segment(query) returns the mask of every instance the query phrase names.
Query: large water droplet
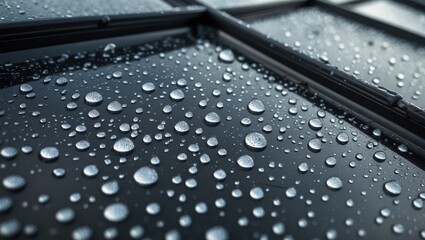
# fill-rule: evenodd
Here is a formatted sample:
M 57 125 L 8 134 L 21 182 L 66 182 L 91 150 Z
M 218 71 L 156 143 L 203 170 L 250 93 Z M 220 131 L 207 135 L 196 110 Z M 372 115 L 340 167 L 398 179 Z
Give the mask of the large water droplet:
M 213 126 L 217 126 L 220 122 L 220 117 L 217 113 L 213 112 L 210 112 L 206 114 L 204 118 L 204 121 L 206 125 L 213 127 Z
M 177 102 L 182 101 L 185 97 L 185 95 L 183 91 L 179 89 L 176 89 L 170 92 L 170 97 L 173 101 Z
M 103 96 L 99 93 L 94 91 L 86 94 L 85 99 L 86 104 L 92 106 L 97 106 L 101 104 L 103 100 Z
M 227 231 L 224 227 L 220 226 L 214 226 L 206 231 L 205 236 L 206 240 L 227 240 L 229 237 L 229 235 Z
M 126 137 L 124 138 L 122 138 L 116 141 L 113 146 L 114 151 L 120 154 L 121 155 L 127 155 L 131 153 L 134 150 L 135 146 L 132 140 Z
M 179 121 L 179 122 L 175 124 L 174 128 L 176 132 L 182 135 L 187 134 L 189 132 L 190 128 L 187 122 L 183 121 Z
M 106 219 L 111 222 L 121 222 L 125 220 L 128 217 L 129 213 L 128 207 L 125 204 L 121 203 L 114 203 L 109 205 L 104 209 L 104 210 L 103 214 Z
M 149 186 L 155 184 L 158 180 L 158 175 L 155 169 L 145 166 L 146 167 L 142 167 L 135 172 L 133 176 L 134 180 L 139 184 L 143 186 Z
M 75 213 L 73 209 L 68 207 L 66 208 L 64 208 L 57 211 L 55 217 L 58 222 L 63 223 L 68 223 L 72 222 L 75 218 Z
M 15 158 L 18 154 L 18 152 L 16 148 L 12 147 L 5 147 L 1 150 L 0 154 L 3 158 L 7 159 L 11 159 Z
M 147 82 L 142 85 L 142 90 L 147 93 L 151 93 L 155 91 L 155 86 L 154 84 L 150 82 Z
M 13 204 L 12 198 L 4 196 L 6 197 L 0 197 L 0 214 L 3 213 L 4 213 L 10 210 Z
M 113 114 L 120 113 L 122 110 L 123 109 L 121 104 L 117 101 L 112 101 L 112 102 L 108 104 L 107 108 L 108 112 L 113 113 Z
M 26 94 L 32 91 L 33 89 L 31 85 L 26 83 L 19 86 L 21 87 L 19 89 L 22 94 Z
M 0 236 L 4 237 L 5 238 L 11 238 L 17 235 L 21 230 L 21 224 L 18 220 L 14 219 L 10 219 L 0 223 Z
M 51 163 L 56 161 L 59 157 L 59 150 L 55 147 L 46 147 L 42 149 L 41 149 L 39 154 L 40 158 L 43 162 Z
M 4 187 L 5 188 L 10 191 L 18 191 L 23 189 L 26 185 L 26 181 L 22 176 L 14 174 L 13 174 L 5 177 L 2 182 Z
M 318 139 L 312 139 L 308 142 L 308 146 L 309 150 L 316 153 L 321 151 L 322 148 L 322 144 L 320 140 Z
M 331 177 L 327 179 L 326 183 L 327 187 L 333 190 L 339 190 L 343 187 L 343 183 L 340 178 L 336 177 Z
M 258 187 L 255 187 L 250 190 L 250 194 L 251 198 L 253 198 L 255 200 L 259 200 L 263 198 L 264 196 L 264 190 L 263 192 L 262 188 Z
M 229 49 L 226 49 L 222 50 L 219 54 L 219 59 L 224 62 L 228 63 L 232 63 L 235 59 L 235 57 L 233 51 Z
M 386 160 L 386 156 L 385 152 L 381 151 L 378 151 L 374 153 L 373 157 L 376 161 L 381 162 L 385 161 Z
M 316 131 L 321 129 L 323 125 L 321 120 L 317 118 L 312 118 L 314 119 L 310 119 L 309 122 L 309 127 L 314 130 L 316 130 Z
M 241 168 L 246 169 L 252 169 L 254 166 L 254 161 L 252 157 L 248 155 L 242 155 L 237 159 L 237 163 Z
M 104 183 L 101 188 L 101 191 L 106 195 L 112 195 L 116 194 L 119 190 L 119 188 L 118 181 L 114 180 L 113 181 L 109 181 Z
M 295 188 L 293 187 L 288 188 L 285 192 L 286 196 L 289 198 L 294 198 L 297 194 L 297 192 Z
M 384 184 L 384 189 L 386 193 L 392 196 L 396 196 L 400 194 L 402 190 L 401 186 L 400 185 L 397 181 L 393 180 L 389 181 Z
M 93 178 L 97 176 L 99 172 L 99 171 L 96 165 L 95 164 L 92 164 L 85 166 L 83 170 L 83 174 L 87 177 L 89 178 Z
M 76 149 L 80 151 L 85 151 L 89 149 L 90 147 L 90 143 L 86 140 L 82 140 L 80 141 L 75 144 Z
M 342 132 L 338 134 L 336 138 L 336 140 L 339 144 L 344 145 L 348 143 L 349 141 L 349 136 L 346 134 L 348 133 Z
M 265 110 L 265 106 L 263 102 L 261 100 L 257 99 L 254 99 L 250 101 L 248 105 L 248 111 L 253 114 L 257 115 L 262 114 Z
M 72 232 L 72 236 L 73 240 L 88 240 L 92 238 L 93 234 L 93 230 L 87 226 L 83 226 L 76 229 Z
M 245 137 L 245 146 L 249 149 L 253 151 L 263 151 L 267 146 L 267 140 L 263 134 L 258 132 L 249 132 Z

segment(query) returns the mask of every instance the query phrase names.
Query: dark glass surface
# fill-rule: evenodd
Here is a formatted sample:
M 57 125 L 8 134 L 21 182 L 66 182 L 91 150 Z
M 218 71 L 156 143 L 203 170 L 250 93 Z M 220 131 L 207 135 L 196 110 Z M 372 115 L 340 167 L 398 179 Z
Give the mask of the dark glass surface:
M 0 237 L 19 224 L 18 238 L 24 238 L 29 224 L 35 224 L 38 229 L 35 239 L 77 239 L 78 228 L 87 226 L 95 240 L 118 233 L 117 239 L 129 239 L 138 225 L 143 228 L 143 238 L 192 239 L 273 239 L 277 238 L 312 239 L 354 238 L 381 239 L 417 239 L 425 236 L 423 207 L 414 204 L 425 200 L 424 173 L 420 166 L 422 160 L 394 141 L 349 114 L 334 107 L 304 87 L 276 75 L 258 63 L 222 45 L 212 30 L 201 28 L 199 36 L 188 33 L 147 42 L 146 35 L 61 46 L 8 54 L 10 62 L 1 66 L 0 115 L 1 152 L 0 165 L 0 199 L 8 198 L 14 204 L 4 212 L 0 211 Z M 40 150 L 50 145 L 58 149 L 60 158 L 50 163 L 40 156 Z M 135 148 L 126 154 L 119 154 L 113 146 L 122 138 L 130 138 Z M 56 214 L 62 208 L 72 208 L 76 216 L 70 224 L 59 223 Z M 87 94 L 93 90 L 103 96 L 103 101 L 98 106 L 85 100 Z M 398 196 L 386 192 L 385 182 L 396 181 L 402 190 Z M 22 190 L 12 191 L 12 186 L 19 186 L 19 181 L 4 181 L 14 173 L 27 181 Z M 118 193 L 110 196 L 111 189 L 102 188 L 102 184 L 115 180 L 119 187 Z M 134 179 L 134 174 L 142 167 L 156 169 L 157 182 L 148 171 Z M 237 160 L 244 155 L 252 156 L 254 167 L 249 170 L 249 161 L 239 165 Z M 155 182 L 150 186 L 142 186 L 136 182 L 142 180 Z M 113 203 L 121 203 L 120 208 L 104 210 Z M 59 167 L 66 171 L 63 177 L 55 176 Z M 152 203 L 160 204 L 160 212 L 156 215 Z M 82 148 L 82 139 L 90 143 L 87 149 Z M 247 145 L 247 136 L 254 132 L 254 136 Z M 130 144 L 115 148 L 125 150 Z M 110 112 L 120 106 L 122 111 Z M 77 193 L 82 198 L 74 202 Z

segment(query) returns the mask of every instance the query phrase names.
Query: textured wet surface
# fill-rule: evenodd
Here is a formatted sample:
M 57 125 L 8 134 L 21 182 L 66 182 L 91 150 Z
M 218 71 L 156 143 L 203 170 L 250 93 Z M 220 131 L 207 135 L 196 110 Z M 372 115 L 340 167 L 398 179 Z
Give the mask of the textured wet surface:
M 124 1 L 120 0 L 77 0 L 73 1 L 51 0 L 16 0 L 6 0 L 1 2 L 0 3 L 0 23 L 18 22 L 44 19 L 77 17 L 92 16 L 131 14 L 172 10 L 172 6 L 161 0 L 145 0 L 142 2 L 135 0 L 128 0 Z
M 379 31 L 371 27 L 361 24 L 326 11 L 318 7 L 305 7 L 284 14 L 276 15 L 257 20 L 251 23 L 251 27 L 282 43 L 324 63 L 333 66 L 358 78 L 396 92 L 403 96 L 405 100 L 425 109 L 425 61 L 425 49 L 423 45 L 412 43 Z
M 324 238 L 415 239 L 425 238 L 424 211 L 425 190 L 423 170 L 411 163 L 420 159 L 407 151 L 404 145 L 394 142 L 350 115 L 334 108 L 302 87 L 280 78 L 260 65 L 229 49 L 209 40 L 187 35 L 129 47 L 103 48 L 99 51 L 82 51 L 77 54 L 58 53 L 45 58 L 1 65 L 0 137 L 0 234 L 1 238 L 34 236 L 38 239 L 88 239 L 92 238 L 121 239 L 157 238 L 176 239 L 271 239 L 284 237 L 298 239 Z

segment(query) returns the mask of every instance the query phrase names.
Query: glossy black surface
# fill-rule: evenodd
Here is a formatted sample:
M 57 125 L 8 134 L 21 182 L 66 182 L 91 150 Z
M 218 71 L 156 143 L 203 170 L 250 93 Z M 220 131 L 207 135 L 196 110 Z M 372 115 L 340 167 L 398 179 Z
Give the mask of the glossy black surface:
M 397 143 L 349 114 L 337 109 L 304 87 L 276 75 L 242 54 L 234 51 L 235 59 L 227 55 L 227 62 L 219 59 L 224 47 L 211 29 L 198 28 L 198 33 L 164 37 L 157 41 L 151 41 L 152 36 L 141 35 L 111 40 L 117 47 L 104 51 L 108 41 L 84 43 L 9 54 L 10 63 L 1 66 L 0 115 L 1 150 L 10 145 L 20 152 L 14 159 L 0 158 L 0 174 L 2 183 L 9 174 L 18 174 L 27 180 L 23 190 L 15 192 L 1 185 L 0 196 L 13 199 L 13 206 L 5 213 L 0 213 L 0 225 L 12 219 L 19 220 L 22 228 L 27 224 L 35 224 L 38 228 L 37 239 L 70 238 L 73 230 L 86 225 L 93 231 L 93 239 L 103 238 L 106 228 L 117 228 L 120 239 L 128 239 L 130 228 L 139 225 L 143 227 L 145 238 L 163 238 L 177 232 L 184 239 L 203 239 L 213 226 L 222 226 L 230 238 L 249 239 L 292 237 L 296 239 L 329 238 L 336 232 L 339 238 L 351 238 L 420 239 L 425 233 L 423 209 L 415 209 L 413 201 L 424 195 L 424 178 L 420 158 L 406 151 L 401 143 Z M 129 216 L 121 223 L 110 222 L 103 216 L 105 207 L 115 202 L 124 203 L 129 210 Z M 154 167 L 159 179 L 152 187 L 143 187 L 136 184 L 133 174 L 142 166 Z M 244 143 L 246 135 L 251 132 L 258 132 L 268 140 L 265 150 L 255 152 Z M 136 148 L 129 155 L 123 156 L 113 151 L 114 142 L 124 137 L 131 138 Z M 54 146 L 59 149 L 60 158 L 52 164 L 40 161 L 39 151 L 45 146 Z M 77 215 L 71 224 L 62 224 L 55 219 L 56 212 L 65 207 L 71 207 Z M 117 195 L 107 196 L 101 191 L 102 183 L 116 179 L 120 187 Z M 103 97 L 103 102 L 94 108 L 84 101 L 87 92 L 98 91 Z M 393 197 L 384 191 L 384 184 L 393 179 L 401 185 L 401 194 Z M 236 160 L 247 153 L 254 159 L 255 167 L 250 170 L 239 167 Z M 265 113 L 255 114 L 247 108 L 252 99 L 259 99 L 265 106 Z M 330 190 L 325 181 L 331 177 L 338 177 L 343 183 L 341 190 Z M 108 103 L 117 100 L 123 107 L 122 112 L 114 114 L 107 111 Z M 100 172 L 90 179 L 82 171 L 89 164 L 95 164 Z M 210 111 L 220 115 L 220 124 L 209 124 L 204 118 Z M 157 216 L 147 213 L 146 208 L 149 203 L 159 203 L 161 210 Z M 190 128 L 188 133 L 179 133 L 174 126 L 180 121 L 185 121 Z M 34 96 L 23 94 L 19 89 L 24 82 L 32 85 Z M 77 151 L 75 144 L 81 140 L 91 142 L 87 151 Z M 199 202 L 208 205 L 208 213 L 200 214 L 194 208 Z M 184 99 L 177 101 L 170 94 L 178 88 L 184 93 Z M 67 172 L 63 178 L 54 177 L 52 171 L 56 168 L 63 168 Z M 313 138 L 322 143 L 318 150 L 309 149 L 308 144 Z M 146 82 L 154 83 L 155 90 L 149 93 L 141 89 Z M 256 187 L 261 188 L 264 196 L 256 201 L 258 191 L 250 196 L 250 190 Z M 383 162 L 374 160 L 374 154 L 381 151 L 387 156 Z M 101 115 L 94 120 L 89 117 L 88 112 L 96 108 Z M 337 159 L 336 166 L 330 167 L 325 162 L 331 155 Z M 74 203 L 69 200 L 72 193 L 80 193 L 81 201 Z M 296 188 L 296 197 L 290 198 L 286 195 L 287 188 Z M 32 154 L 24 154 L 21 149 L 25 144 L 33 148 Z M 49 195 L 49 201 L 43 204 L 37 199 L 43 194 Z M 206 153 L 211 161 L 203 165 L 199 158 Z M 218 140 L 217 147 L 206 144 L 212 136 Z M 64 85 L 57 85 L 56 80 L 63 76 L 69 81 Z M 312 118 L 322 124 L 322 128 L 308 124 Z M 67 105 L 73 101 L 78 107 L 74 110 L 67 110 Z M 227 176 L 220 180 L 220 174 L 213 174 L 221 168 Z M 385 218 L 380 211 L 389 208 L 391 215 Z M 182 153 L 187 154 L 187 161 L 178 160 L 177 156 Z M 285 225 L 284 233 L 279 235 L 277 224 Z M 243 118 L 249 118 L 252 124 L 244 126 L 241 122 Z M 348 142 L 337 141 L 337 136 L 348 136 Z M 163 108 L 168 105 L 172 107 L 172 112 L 167 114 Z M 242 197 L 238 198 L 233 192 L 241 189 Z M 123 132 L 125 122 L 133 129 Z M 222 231 L 215 239 L 225 239 Z M 395 230 L 399 229 L 402 224 L 403 232 L 398 235 Z M 246 218 L 250 224 L 241 227 Z M 190 226 L 186 225 L 188 217 L 192 220 Z M 22 231 L 17 237 L 25 237 Z M 32 60 L 25 61 L 23 55 Z

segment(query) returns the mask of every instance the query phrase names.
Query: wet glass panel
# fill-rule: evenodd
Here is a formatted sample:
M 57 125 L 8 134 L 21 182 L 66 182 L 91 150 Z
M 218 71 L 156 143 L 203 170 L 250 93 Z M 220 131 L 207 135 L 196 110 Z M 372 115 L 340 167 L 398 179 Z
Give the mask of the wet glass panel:
M 251 27 L 286 45 L 326 64 L 331 65 L 364 81 L 384 87 L 389 90 L 399 93 L 407 101 L 415 104 L 423 108 L 425 107 L 425 96 L 424 92 L 425 82 L 424 78 L 425 70 L 425 50 L 424 45 L 407 41 L 385 33 L 376 29 L 329 12 L 319 7 L 303 7 L 287 13 L 269 16 L 249 22 Z
M 236 239 L 280 238 L 297 239 L 328 238 L 353 238 L 388 239 L 392 238 L 415 239 L 425 236 L 423 203 L 425 195 L 423 170 L 419 167 L 422 160 L 413 154 L 401 143 L 396 143 L 376 129 L 328 103 L 304 87 L 274 74 L 260 64 L 221 44 L 214 32 L 208 29 L 199 29 L 199 35 L 186 34 L 166 37 L 148 43 L 146 35 L 132 36 L 132 45 L 126 38 L 24 51 L 17 56 L 8 53 L 9 62 L 0 66 L 1 87 L 0 92 L 0 234 L 1 238 L 33 236 L 37 239 L 138 239 L 142 238 L 163 239 Z M 27 60 L 13 60 L 26 55 Z

